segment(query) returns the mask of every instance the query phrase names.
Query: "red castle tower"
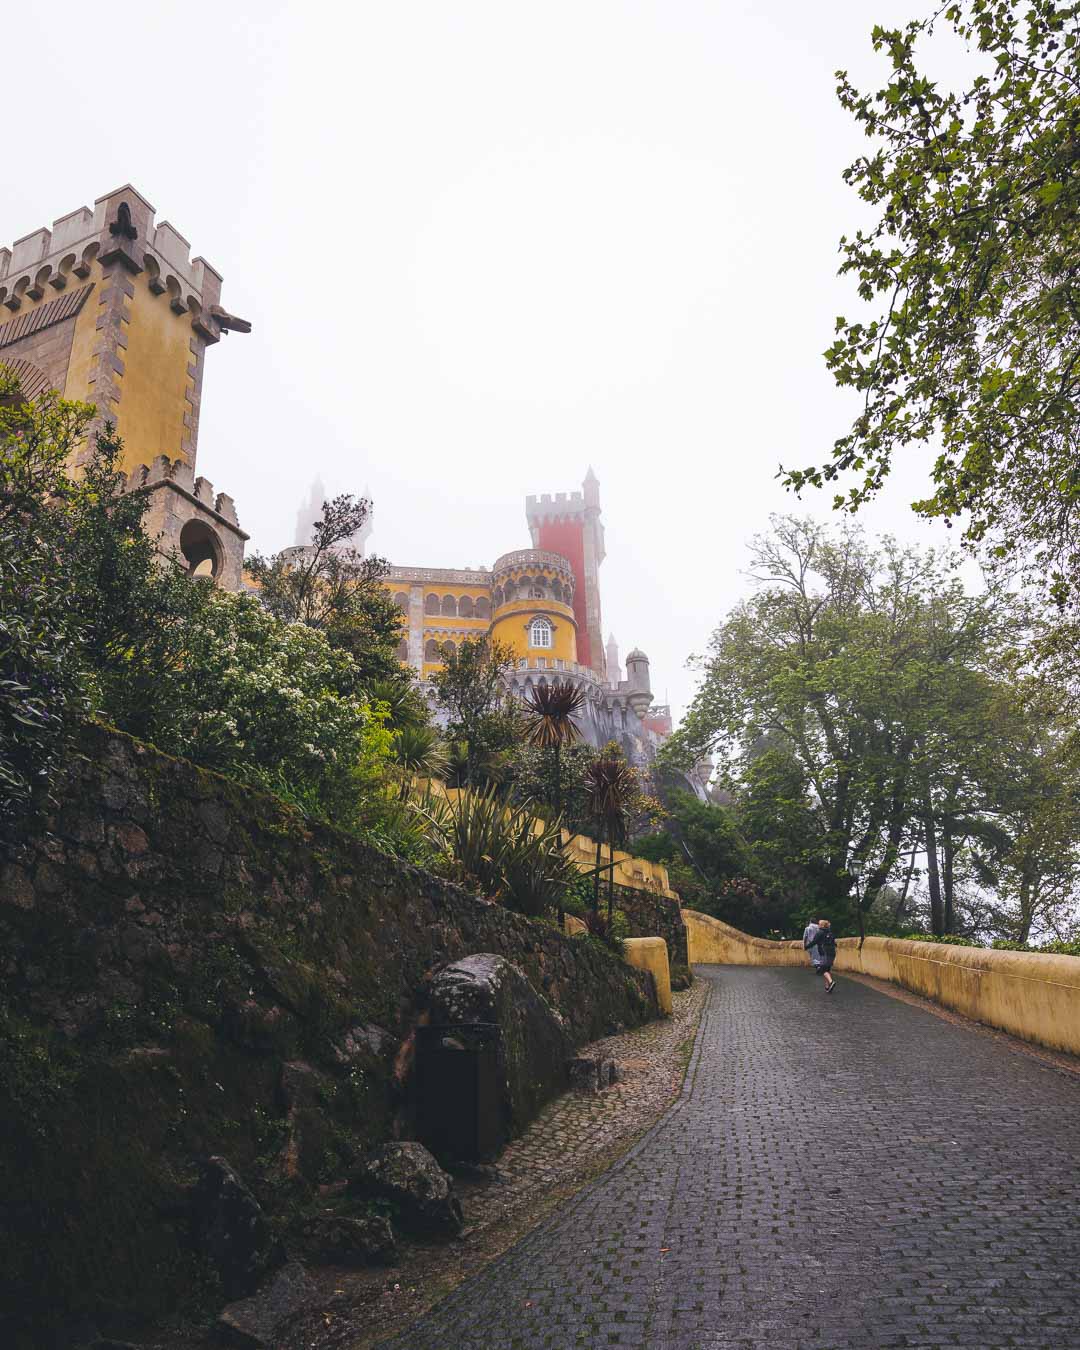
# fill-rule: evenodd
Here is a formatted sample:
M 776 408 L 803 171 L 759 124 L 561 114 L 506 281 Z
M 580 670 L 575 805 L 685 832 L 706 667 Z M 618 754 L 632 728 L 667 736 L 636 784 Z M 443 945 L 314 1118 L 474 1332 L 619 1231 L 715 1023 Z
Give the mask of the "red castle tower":
M 573 607 L 578 630 L 577 650 L 579 663 L 606 678 L 605 650 L 602 638 L 600 598 L 598 572 L 605 555 L 603 526 L 600 521 L 599 482 L 590 466 L 581 492 L 527 497 L 527 516 L 533 547 L 561 555 L 570 563 L 575 579 Z

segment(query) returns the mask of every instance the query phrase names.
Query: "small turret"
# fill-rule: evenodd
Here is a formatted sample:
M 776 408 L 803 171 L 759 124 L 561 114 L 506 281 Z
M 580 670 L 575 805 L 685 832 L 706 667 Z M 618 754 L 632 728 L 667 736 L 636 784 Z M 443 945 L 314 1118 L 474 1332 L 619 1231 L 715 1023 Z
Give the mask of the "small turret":
M 619 649 L 618 644 L 613 634 L 609 634 L 606 650 L 607 668 L 607 678 L 609 683 L 616 687 L 622 681 L 623 677 L 619 661 Z
M 636 647 L 626 657 L 627 678 L 630 688 L 628 699 L 631 706 L 639 718 L 643 718 L 652 704 L 652 694 L 650 686 L 649 660 L 645 653 Z

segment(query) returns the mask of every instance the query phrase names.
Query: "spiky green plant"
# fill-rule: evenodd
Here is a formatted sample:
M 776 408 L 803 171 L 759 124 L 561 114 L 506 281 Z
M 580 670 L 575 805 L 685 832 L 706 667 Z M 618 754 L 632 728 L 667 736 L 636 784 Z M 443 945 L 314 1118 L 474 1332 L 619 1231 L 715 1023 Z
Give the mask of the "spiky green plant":
M 580 739 L 581 733 L 576 717 L 585 703 L 585 689 L 568 681 L 556 681 L 549 685 L 540 685 L 532 690 L 524 702 L 525 736 L 528 743 L 539 749 L 552 751 L 554 764 L 554 781 L 553 804 L 557 812 L 561 810 L 561 748 Z
M 443 779 L 447 769 L 447 757 L 438 728 L 431 726 L 405 724 L 396 731 L 393 738 L 393 752 L 401 777 L 399 800 L 405 800 L 414 779 Z
M 448 799 L 429 792 L 415 803 L 416 811 L 425 822 L 431 844 L 455 862 L 462 879 L 477 886 L 485 895 L 532 917 L 560 904 L 563 893 L 576 876 L 576 868 L 563 852 L 561 821 L 547 822 L 537 820 L 528 804 L 512 807 L 496 788 L 481 792 L 463 791 Z
M 422 728 L 428 726 L 430 715 L 423 697 L 412 679 L 400 677 L 373 680 L 367 687 L 367 695 L 372 702 L 385 704 L 388 711 L 386 724 L 392 732 L 409 728 Z
M 611 756 L 598 759 L 586 770 L 585 781 L 587 814 L 596 836 L 596 865 L 594 874 L 593 913 L 599 913 L 600 878 L 602 870 L 602 851 L 605 841 L 611 851 L 618 844 L 625 841 L 629 820 L 629 811 L 636 787 L 636 775 L 624 760 Z M 614 897 L 614 866 L 609 868 L 608 913 L 609 925 L 612 917 Z

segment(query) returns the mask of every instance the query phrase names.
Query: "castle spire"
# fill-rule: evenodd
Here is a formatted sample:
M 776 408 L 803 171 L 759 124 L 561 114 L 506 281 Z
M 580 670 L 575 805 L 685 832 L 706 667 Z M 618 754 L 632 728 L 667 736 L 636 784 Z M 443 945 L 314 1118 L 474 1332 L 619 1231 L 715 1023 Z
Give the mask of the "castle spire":
M 607 678 L 609 683 L 616 686 L 621 682 L 623 678 L 619 662 L 619 647 L 615 636 L 609 633 L 606 648 L 607 670 Z
M 323 504 L 326 499 L 325 488 L 320 477 L 316 476 L 311 485 L 307 500 L 298 511 L 295 538 L 294 542 L 297 547 L 304 547 L 311 544 L 315 522 L 321 518 Z

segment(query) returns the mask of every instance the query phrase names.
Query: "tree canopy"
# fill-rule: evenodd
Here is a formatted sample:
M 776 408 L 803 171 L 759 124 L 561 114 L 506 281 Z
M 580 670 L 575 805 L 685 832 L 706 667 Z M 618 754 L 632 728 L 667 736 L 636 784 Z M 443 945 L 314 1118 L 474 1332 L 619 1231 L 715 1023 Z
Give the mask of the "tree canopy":
M 833 531 L 812 521 L 783 517 L 751 546 L 756 592 L 733 610 L 713 635 L 696 699 L 664 756 L 685 765 L 714 753 L 734 799 L 728 809 L 745 847 L 737 864 L 772 903 L 793 917 L 807 903 L 867 913 L 894 924 L 913 914 L 917 897 L 934 932 L 985 931 L 1009 936 L 1032 925 L 1023 916 L 1041 894 L 1043 926 L 1070 923 L 1071 867 L 1078 854 L 1070 764 L 1076 759 L 1071 727 L 1050 715 L 1032 716 L 1032 689 L 1006 659 L 1024 630 L 1025 610 L 1005 589 L 966 593 L 955 556 L 901 547 L 889 538 L 872 547 L 855 526 Z M 1057 840 L 1058 852 L 1045 855 L 1048 877 L 1037 879 L 1025 859 L 1036 838 Z M 917 857 L 922 861 L 915 893 L 909 889 Z
M 859 392 L 860 410 L 825 462 L 786 471 L 786 482 L 796 490 L 854 476 L 834 504 L 853 512 L 882 488 L 897 453 L 918 442 L 937 449 L 930 492 L 914 508 L 926 517 L 963 521 L 966 542 L 1005 565 L 1028 563 L 1057 605 L 1075 604 L 1080 552 L 1080 404 L 1080 5 L 1037 0 L 961 0 L 901 28 L 874 28 L 873 43 L 892 66 L 887 83 L 873 93 L 860 92 L 841 70 L 837 93 L 873 145 L 843 175 L 877 218 L 841 240 L 841 274 L 854 277 L 860 307 L 857 318 L 840 317 L 826 359 L 839 385 Z M 971 76 L 963 89 L 947 90 L 928 76 L 926 62 L 945 28 L 968 47 Z

